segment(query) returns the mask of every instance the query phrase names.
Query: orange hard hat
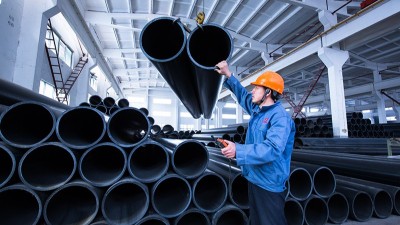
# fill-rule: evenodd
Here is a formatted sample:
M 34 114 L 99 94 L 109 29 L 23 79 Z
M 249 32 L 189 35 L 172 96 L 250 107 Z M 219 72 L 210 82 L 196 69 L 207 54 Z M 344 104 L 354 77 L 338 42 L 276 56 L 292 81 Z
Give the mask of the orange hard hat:
M 284 89 L 284 81 L 282 77 L 277 73 L 272 71 L 266 71 L 257 78 L 256 81 L 251 83 L 253 85 L 263 86 L 271 89 L 279 93 L 280 94 L 282 94 Z

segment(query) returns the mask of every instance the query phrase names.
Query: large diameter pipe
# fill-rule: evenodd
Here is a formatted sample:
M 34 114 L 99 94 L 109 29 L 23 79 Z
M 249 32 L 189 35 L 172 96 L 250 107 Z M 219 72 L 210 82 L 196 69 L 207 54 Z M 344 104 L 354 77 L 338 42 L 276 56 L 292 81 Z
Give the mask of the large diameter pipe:
M 7 146 L 0 142 L 0 188 L 6 185 L 11 179 L 14 175 L 16 169 L 17 163 L 16 159 L 14 155 L 11 150 Z
M 344 223 L 347 219 L 349 215 L 349 204 L 346 197 L 342 194 L 338 192 L 334 192 L 327 200 L 327 203 L 329 214 L 328 218 L 329 222 L 336 224 L 340 224 Z
M 20 102 L 11 106 L 4 112 L 0 115 L 0 138 L 10 145 L 17 148 L 30 148 L 49 140 L 52 136 L 54 134 L 56 121 L 55 114 L 45 105 L 41 103 L 31 102 Z
M 141 219 L 136 225 L 170 225 L 169 221 L 165 218 L 160 216 L 161 215 L 155 214 L 150 214 Z
M 127 225 L 134 224 L 140 220 L 146 213 L 148 209 L 150 200 L 147 186 L 133 179 L 126 178 L 117 182 L 108 189 L 104 195 L 101 207 L 103 216 L 108 223 L 111 224 Z
M 146 140 L 150 132 L 150 125 L 149 121 L 147 117 L 143 112 L 138 109 L 130 107 L 126 107 L 118 110 L 112 115 L 110 117 L 107 124 L 107 132 L 110 139 L 116 144 L 122 147 L 128 148 L 132 148 L 140 144 Z
M 207 150 L 204 145 L 197 141 L 188 139 L 184 140 L 170 139 L 162 138 L 156 140 L 167 148 L 165 149 L 170 153 L 171 157 L 171 164 L 173 169 L 178 175 L 182 176 L 187 179 L 193 179 L 199 177 L 206 170 L 209 159 L 209 155 Z
M 77 161 L 75 156 L 72 151 L 62 144 L 57 142 L 48 142 L 32 148 L 23 155 L 18 166 L 18 174 L 21 181 L 30 188 L 40 191 L 48 191 L 56 189 L 67 183 L 74 175 L 77 167 Z
M 213 213 L 219 209 L 223 206 L 227 198 L 228 192 L 228 188 L 226 183 L 224 179 L 219 174 L 209 171 L 211 172 L 206 172 L 195 180 L 193 183 L 193 202 L 196 207 L 202 211 L 208 213 Z
M 180 176 L 176 174 L 167 174 L 156 182 L 153 186 L 151 193 L 151 198 L 153 209 L 160 215 L 167 218 L 171 218 L 176 217 L 183 213 L 189 206 L 191 202 L 192 190 L 190 185 L 187 180 Z
M 163 17 L 159 17 L 147 23 L 141 32 L 139 42 L 143 53 L 152 63 L 158 70 L 174 92 L 178 97 L 191 115 L 196 119 L 200 117 L 202 113 L 200 103 L 195 74 L 193 66 L 190 62 L 186 49 L 186 34 L 182 25 L 180 22 L 174 22 L 174 18 Z
M 310 225 L 323 225 L 327 223 L 329 211 L 326 203 L 321 197 L 315 195 L 311 195 L 308 199 L 303 202 L 304 214 L 305 220 L 305 224 Z
M 351 218 L 357 221 L 363 222 L 369 220 L 371 217 L 373 213 L 373 203 L 371 197 L 365 192 L 357 190 L 352 188 L 341 186 L 337 186 L 336 191 L 346 196 L 347 202 L 348 200 L 350 211 L 349 209 L 349 214 Z
M 313 189 L 313 181 L 311 176 L 309 172 L 305 169 L 301 167 L 291 167 L 291 171 L 289 176 L 290 190 L 290 196 L 295 199 L 299 201 L 303 201 L 310 197 L 312 193 Z
M 92 147 L 84 152 L 79 161 L 79 173 L 82 179 L 92 185 L 98 187 L 103 187 L 110 186 L 114 183 L 118 181 L 123 175 L 126 169 L 127 165 L 127 157 L 125 151 L 120 147 L 110 142 L 104 142 L 99 144 Z
M 131 176 L 141 182 L 146 183 L 151 183 L 157 181 L 167 173 L 170 163 L 169 156 L 165 148 L 160 144 L 153 141 L 149 140 L 136 147 L 130 152 L 128 159 L 128 170 Z
M 221 90 L 223 81 L 223 77 L 215 71 L 215 65 L 221 61 L 226 60 L 230 58 L 233 50 L 233 42 L 229 33 L 221 26 L 214 24 L 204 24 L 200 27 L 196 27 L 189 35 L 187 45 L 187 52 L 191 61 L 194 65 L 196 77 L 195 77 L 198 87 L 198 93 L 201 109 L 205 119 L 211 118 L 214 107 L 218 99 L 218 96 Z
M 225 206 L 212 215 L 212 225 L 233 225 L 231 224 L 240 225 L 247 225 L 248 223 L 248 218 L 246 214 L 239 208 L 233 205 L 225 205 Z
M 91 223 L 96 216 L 99 209 L 99 190 L 97 190 L 92 186 L 85 182 L 81 181 L 73 181 L 61 187 L 52 193 L 47 199 L 44 206 L 44 219 L 48 225 L 63 224 L 79 224 L 86 225 Z
M 62 143 L 71 148 L 76 149 L 84 149 L 89 148 L 97 144 L 102 140 L 105 135 L 106 131 L 106 124 L 104 116 L 98 111 L 92 108 L 79 106 L 66 111 L 60 116 L 57 121 L 56 132 L 58 138 Z
M 304 213 L 302 205 L 296 200 L 292 198 L 288 198 L 285 202 L 285 204 L 284 211 L 286 220 L 288 225 L 303 225 L 304 221 Z
M 42 203 L 40 198 L 37 193 L 32 190 L 24 185 L 20 184 L 14 184 L 16 185 L 7 186 L 1 189 L 0 190 L 0 224 L 5 225 L 15 225 L 19 224 L 34 225 L 38 224 L 41 217 L 42 211 Z
M 174 221 L 174 225 L 210 225 L 210 221 L 207 215 L 201 210 L 194 208 L 192 208 L 187 210 L 177 217 Z

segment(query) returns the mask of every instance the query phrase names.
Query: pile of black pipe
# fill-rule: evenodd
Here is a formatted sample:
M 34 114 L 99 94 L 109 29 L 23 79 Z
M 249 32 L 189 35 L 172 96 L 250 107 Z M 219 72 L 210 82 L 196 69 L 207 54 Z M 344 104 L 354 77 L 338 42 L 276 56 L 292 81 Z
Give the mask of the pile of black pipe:
M 117 103 L 114 98 L 110 97 L 103 98 L 97 95 L 93 95 L 89 98 L 89 102 L 83 102 L 79 105 L 81 106 L 85 106 L 94 108 L 107 115 L 110 116 L 120 108 L 129 107 L 129 102 L 127 99 L 123 98 L 119 99 Z
M 230 59 L 233 49 L 233 43 L 230 34 L 221 26 L 214 24 L 204 24 L 200 27 L 196 27 L 190 32 L 188 38 L 183 24 L 178 20 L 168 17 L 161 17 L 152 20 L 145 25 L 140 35 L 140 47 L 145 55 L 159 71 L 174 92 L 181 101 L 193 118 L 200 118 L 201 115 L 207 119 L 211 118 L 214 107 L 217 101 L 218 95 L 222 87 L 223 77 L 214 71 L 216 64 L 223 60 Z
M 202 142 L 211 147 L 215 147 L 215 141 L 212 137 L 212 135 L 215 139 L 217 138 L 221 138 L 223 139 L 232 141 L 236 143 L 240 143 L 243 144 L 245 139 L 247 128 L 247 126 L 238 125 L 236 126 L 230 126 L 222 128 L 218 128 L 201 130 L 198 132 L 192 135 L 191 138 Z

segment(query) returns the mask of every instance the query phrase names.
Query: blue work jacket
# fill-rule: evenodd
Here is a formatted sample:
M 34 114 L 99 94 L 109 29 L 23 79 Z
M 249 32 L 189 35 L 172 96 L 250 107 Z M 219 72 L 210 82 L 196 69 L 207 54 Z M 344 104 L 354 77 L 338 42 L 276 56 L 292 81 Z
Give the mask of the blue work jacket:
M 288 178 L 290 173 L 290 164 L 295 132 L 295 126 L 293 120 L 283 107 L 279 101 L 270 106 L 264 106 L 260 108 L 259 105 L 252 103 L 252 94 L 248 92 L 233 75 L 224 81 L 224 86 L 235 94 L 239 103 L 246 112 L 251 116 L 249 122 L 245 144 L 236 144 L 236 158 L 237 164 L 241 167 L 243 176 L 250 182 L 262 188 L 272 192 L 281 192 L 285 190 L 285 182 Z

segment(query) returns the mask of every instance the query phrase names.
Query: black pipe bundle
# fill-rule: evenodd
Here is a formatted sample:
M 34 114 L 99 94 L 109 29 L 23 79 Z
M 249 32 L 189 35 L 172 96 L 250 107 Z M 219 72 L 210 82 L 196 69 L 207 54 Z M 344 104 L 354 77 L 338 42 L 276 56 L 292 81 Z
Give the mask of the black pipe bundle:
M 373 203 L 369 195 L 365 192 L 359 191 L 355 189 L 350 188 L 341 186 L 337 186 L 337 191 L 343 194 L 346 198 L 349 204 L 350 209 L 349 214 L 351 218 L 357 221 L 366 221 L 370 219 L 373 213 Z

